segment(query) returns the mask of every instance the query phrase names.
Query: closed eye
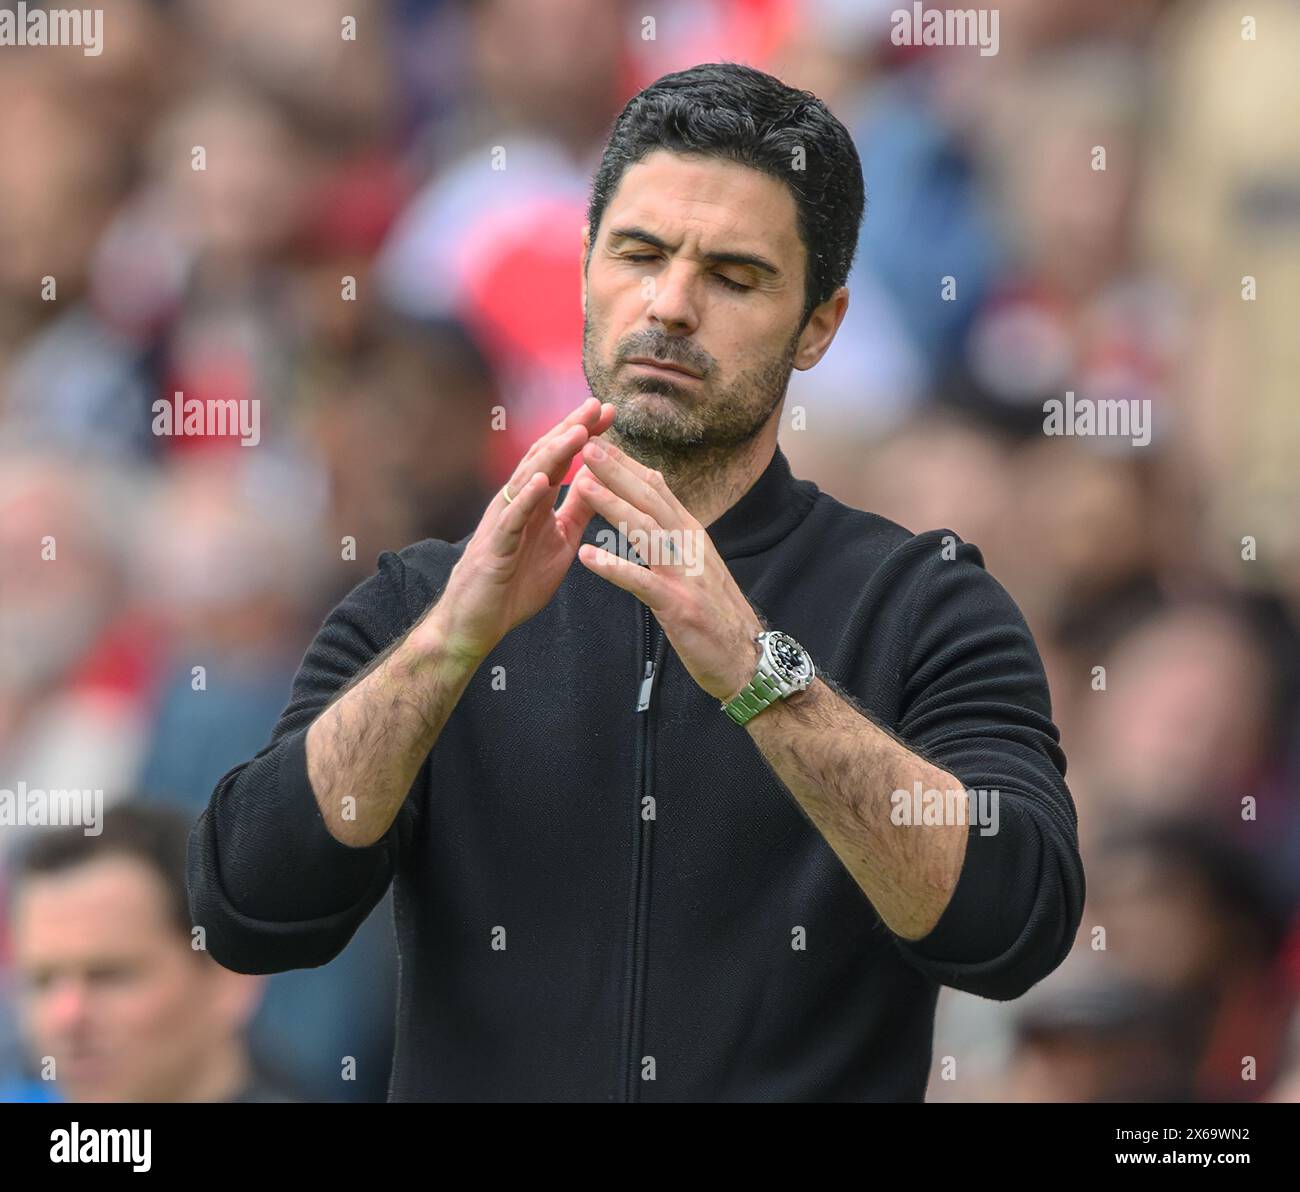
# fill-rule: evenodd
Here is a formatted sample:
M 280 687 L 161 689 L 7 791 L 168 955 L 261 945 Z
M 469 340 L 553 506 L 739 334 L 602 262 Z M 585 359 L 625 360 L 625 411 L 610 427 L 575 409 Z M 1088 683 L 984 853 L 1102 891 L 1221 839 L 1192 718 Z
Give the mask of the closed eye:
M 755 288 L 737 282 L 718 272 L 712 275 L 728 289 L 734 292 L 745 292 Z M 640 263 L 657 259 L 656 254 L 624 254 L 622 259 L 629 262 Z

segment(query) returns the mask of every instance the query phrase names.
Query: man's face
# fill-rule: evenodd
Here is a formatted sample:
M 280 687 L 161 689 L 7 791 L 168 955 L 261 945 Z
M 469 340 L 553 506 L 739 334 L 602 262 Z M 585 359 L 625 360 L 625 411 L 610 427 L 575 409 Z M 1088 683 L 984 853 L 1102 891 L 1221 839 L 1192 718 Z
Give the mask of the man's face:
M 638 444 L 670 457 L 698 448 L 727 448 L 748 442 L 765 426 L 783 399 L 792 367 L 808 368 L 824 353 L 823 322 L 815 318 L 802 336 L 799 328 L 805 296 L 805 250 L 798 236 L 794 198 L 784 183 L 759 171 L 727 161 L 657 150 L 627 170 L 604 212 L 584 278 L 584 371 L 593 396 L 616 405 L 615 434 L 635 449 Z M 636 357 L 659 358 L 687 373 L 633 362 Z M 584 255 L 591 232 L 584 232 Z
M 206 954 L 192 952 L 188 940 L 166 916 L 162 882 L 142 863 L 127 857 L 107 857 L 58 873 L 32 876 L 20 889 L 14 911 L 13 932 L 24 1036 L 39 1067 L 47 1055 L 55 1060 L 55 1077 L 65 1098 L 74 1101 L 174 1100 L 182 1097 L 220 1035 L 235 1025 L 225 1020 L 229 999 L 222 996 L 223 980 Z

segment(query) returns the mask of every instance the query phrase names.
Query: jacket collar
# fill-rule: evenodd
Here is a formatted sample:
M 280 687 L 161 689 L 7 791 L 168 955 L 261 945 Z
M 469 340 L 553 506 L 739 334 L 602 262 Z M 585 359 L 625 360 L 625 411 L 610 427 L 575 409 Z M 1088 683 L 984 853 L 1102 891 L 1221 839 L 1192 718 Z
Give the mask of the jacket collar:
M 788 535 L 806 517 L 814 502 L 818 491 L 815 485 L 793 477 L 788 461 L 778 444 L 770 461 L 753 485 L 727 510 L 706 529 L 721 555 L 726 559 L 754 554 L 771 547 Z

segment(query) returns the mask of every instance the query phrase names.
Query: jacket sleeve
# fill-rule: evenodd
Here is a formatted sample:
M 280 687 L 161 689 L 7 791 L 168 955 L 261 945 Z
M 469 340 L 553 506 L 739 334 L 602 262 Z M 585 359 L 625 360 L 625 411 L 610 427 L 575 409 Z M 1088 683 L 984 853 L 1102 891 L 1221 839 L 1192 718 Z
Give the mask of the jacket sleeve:
M 909 962 L 943 984 L 996 1000 L 1015 999 L 1056 968 L 1070 951 L 1082 916 L 1086 884 L 1078 848 L 1076 811 L 1065 781 L 1066 761 L 1051 714 L 1050 696 L 1042 662 L 1023 616 L 1005 589 L 985 570 L 979 549 L 943 529 L 914 537 L 902 547 L 903 594 L 913 613 L 902 649 L 908 659 L 903 671 L 898 735 L 914 751 L 959 779 L 964 790 L 996 792 L 996 832 L 971 822 L 963 868 L 950 902 L 931 932 L 917 942 L 894 938 Z
M 223 967 L 245 973 L 266 973 L 322 965 L 336 957 L 384 894 L 395 871 L 396 857 L 416 813 L 409 797 L 385 836 L 368 847 L 354 848 L 335 840 L 324 824 L 307 774 L 305 746 L 306 730 L 339 690 L 409 627 L 406 566 L 396 554 L 383 552 L 376 574 L 361 583 L 330 613 L 308 649 L 293 682 L 289 703 L 274 727 L 267 747 L 222 776 L 189 837 L 187 881 L 192 923 L 204 927 L 208 951 Z

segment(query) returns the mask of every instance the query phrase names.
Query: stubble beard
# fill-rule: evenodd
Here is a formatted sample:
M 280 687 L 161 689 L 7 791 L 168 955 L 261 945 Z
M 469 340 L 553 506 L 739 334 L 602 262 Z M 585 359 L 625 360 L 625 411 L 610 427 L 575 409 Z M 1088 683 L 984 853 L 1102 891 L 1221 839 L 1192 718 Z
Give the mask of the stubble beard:
M 792 337 L 783 354 L 740 373 L 731 384 L 718 389 L 707 374 L 702 384 L 684 380 L 680 385 L 666 378 L 628 373 L 595 357 L 591 320 L 584 320 L 583 369 L 592 394 L 602 402 L 611 402 L 616 408 L 615 422 L 607 434 L 624 451 L 647 466 L 661 471 L 674 489 L 691 487 L 708 474 L 717 477 L 727 464 L 742 459 L 785 398 L 798 336 Z

